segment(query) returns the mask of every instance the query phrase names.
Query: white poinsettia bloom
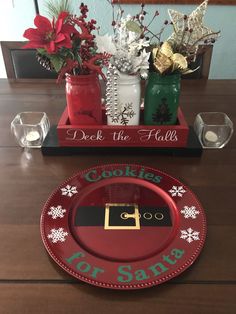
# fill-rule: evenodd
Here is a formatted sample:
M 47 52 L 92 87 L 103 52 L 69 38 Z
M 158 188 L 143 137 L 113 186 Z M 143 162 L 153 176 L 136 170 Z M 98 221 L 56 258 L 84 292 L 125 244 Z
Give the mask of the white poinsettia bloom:
M 142 39 L 140 39 L 138 43 L 139 43 L 139 45 L 140 49 L 144 47 L 149 47 L 150 45 L 150 40 Z
M 133 69 L 134 73 L 139 71 L 141 76 L 144 78 L 147 78 L 149 66 L 149 61 L 150 53 L 147 53 L 144 49 L 140 54 L 140 56 L 136 57 L 133 62 Z
M 103 53 L 105 52 L 113 55 L 116 54 L 116 47 L 113 42 L 112 39 L 112 37 L 107 34 L 106 34 L 102 36 L 98 35 L 96 37 L 96 43 L 99 52 Z
M 132 20 L 134 18 L 129 14 L 124 18 L 125 17 L 121 18 L 120 23 L 121 27 L 120 25 L 121 28 L 126 28 L 126 23 Z
M 148 77 L 148 71 L 146 70 L 140 69 L 140 75 L 142 78 L 146 80 Z
M 127 31 L 127 45 L 129 45 L 135 43 L 137 40 L 138 42 L 138 37 L 140 36 L 137 36 L 137 33 L 129 31 L 128 33 Z
M 150 46 L 150 41 L 144 38 L 140 38 L 141 34 L 139 30 L 139 25 L 136 23 L 131 15 L 127 15 L 125 18 L 121 18 L 120 23 L 116 24 L 115 31 L 115 36 L 112 43 L 114 44 L 115 48 L 115 53 L 113 49 L 113 60 L 119 71 L 122 67 L 122 64 L 119 64 L 119 60 L 123 60 L 120 62 L 126 62 L 126 68 L 127 74 L 140 74 L 143 78 L 147 78 L 147 74 L 149 67 L 149 61 L 148 63 L 150 53 L 145 52 L 145 48 Z M 132 32 L 132 29 L 137 30 Z M 131 21 L 129 24 L 129 27 L 127 23 Z
M 128 14 L 126 17 L 126 21 L 129 21 L 133 19 L 132 15 Z
M 139 51 L 146 47 L 148 47 L 150 45 L 149 41 L 142 39 L 140 39 L 140 40 L 132 42 L 130 45 L 129 49 L 130 51 L 134 51 L 137 55 L 139 52 Z

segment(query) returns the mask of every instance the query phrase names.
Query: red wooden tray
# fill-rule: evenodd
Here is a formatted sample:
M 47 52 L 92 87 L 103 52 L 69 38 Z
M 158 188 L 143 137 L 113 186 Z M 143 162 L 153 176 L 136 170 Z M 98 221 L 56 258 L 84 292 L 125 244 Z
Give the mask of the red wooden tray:
M 63 113 L 57 127 L 58 138 L 60 146 L 95 147 L 174 147 L 186 147 L 189 132 L 189 128 L 184 118 L 184 115 L 179 107 L 178 116 L 178 124 L 174 125 L 169 125 L 149 126 L 145 125 L 131 126 L 110 126 L 106 125 L 106 117 L 103 109 L 103 117 L 104 125 L 70 125 L 68 117 L 67 108 Z M 141 122 L 142 120 L 142 113 L 141 115 Z
M 67 272 L 73 276 L 88 283 L 101 287 L 117 289 L 138 289 L 160 284 L 175 277 L 192 265 L 203 247 L 206 235 L 206 223 L 204 211 L 196 197 L 189 188 L 176 179 L 156 169 L 140 165 L 126 164 L 112 164 L 91 168 L 80 172 L 60 185 L 52 194 L 45 204 L 41 217 L 41 233 L 44 244 L 48 252 L 55 262 Z

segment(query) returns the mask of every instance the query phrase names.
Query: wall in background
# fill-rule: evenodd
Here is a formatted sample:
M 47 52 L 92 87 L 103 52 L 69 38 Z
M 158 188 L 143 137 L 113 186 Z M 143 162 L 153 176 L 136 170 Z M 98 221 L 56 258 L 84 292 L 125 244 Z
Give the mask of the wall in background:
M 223 6 L 209 5 L 207 13 L 205 17 L 205 25 L 211 28 L 215 31 L 221 30 L 221 37 L 215 45 L 213 52 L 213 57 L 211 65 L 210 78 L 217 79 L 236 79 L 236 6 Z M 0 40 L 23 40 L 22 34 L 26 28 L 33 27 L 33 19 L 35 15 L 33 0 L 16 0 L 12 1 L 0 0 Z M 90 17 L 95 18 L 101 27 L 101 33 L 111 33 L 111 25 L 112 15 L 110 6 L 106 0 L 85 0 L 84 2 L 89 6 L 90 12 Z M 189 14 L 197 6 L 191 5 L 146 5 L 146 11 L 150 12 L 150 19 L 152 15 L 151 12 L 159 11 L 160 15 L 152 28 L 158 30 L 162 24 L 168 17 L 167 9 L 170 8 Z M 139 5 L 122 5 L 126 13 L 135 14 L 139 9 Z M 3 63 L 1 53 L 0 55 L 0 77 L 6 77 L 5 69 Z M 45 11 L 44 0 L 39 0 L 40 13 L 44 15 Z M 171 28 L 167 28 L 163 36 L 163 39 L 167 38 L 172 31 Z M 81 1 L 72 0 L 75 10 Z

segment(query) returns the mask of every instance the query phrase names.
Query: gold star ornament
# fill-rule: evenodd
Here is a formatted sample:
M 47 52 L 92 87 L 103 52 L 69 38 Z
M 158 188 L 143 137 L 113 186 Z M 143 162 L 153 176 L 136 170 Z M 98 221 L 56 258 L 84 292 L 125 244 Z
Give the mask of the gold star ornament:
M 209 28 L 203 25 L 203 21 L 207 8 L 208 4 L 208 0 L 205 0 L 202 4 L 195 9 L 189 16 L 174 10 L 169 9 L 168 12 L 174 29 L 174 33 L 168 38 L 168 43 L 169 41 L 176 52 L 185 53 L 186 56 L 188 56 L 196 54 L 199 44 L 204 45 L 215 42 L 215 41 L 219 36 L 220 32 L 214 32 Z

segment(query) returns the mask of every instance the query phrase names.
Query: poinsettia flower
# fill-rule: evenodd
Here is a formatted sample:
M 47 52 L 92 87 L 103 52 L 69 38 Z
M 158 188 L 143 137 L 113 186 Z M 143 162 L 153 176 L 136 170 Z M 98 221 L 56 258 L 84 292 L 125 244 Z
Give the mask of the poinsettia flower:
M 67 23 L 66 24 L 66 20 L 69 14 L 68 12 L 61 12 L 56 22 L 53 19 L 52 24 L 46 17 L 39 15 L 35 16 L 34 23 L 37 28 L 29 28 L 24 32 L 23 36 L 30 41 L 23 48 L 36 48 L 34 49 L 42 48 L 46 50 L 50 54 L 54 54 L 62 47 L 68 48 L 72 48 L 71 37 L 72 34 L 76 34 L 78 33 L 74 26 Z

